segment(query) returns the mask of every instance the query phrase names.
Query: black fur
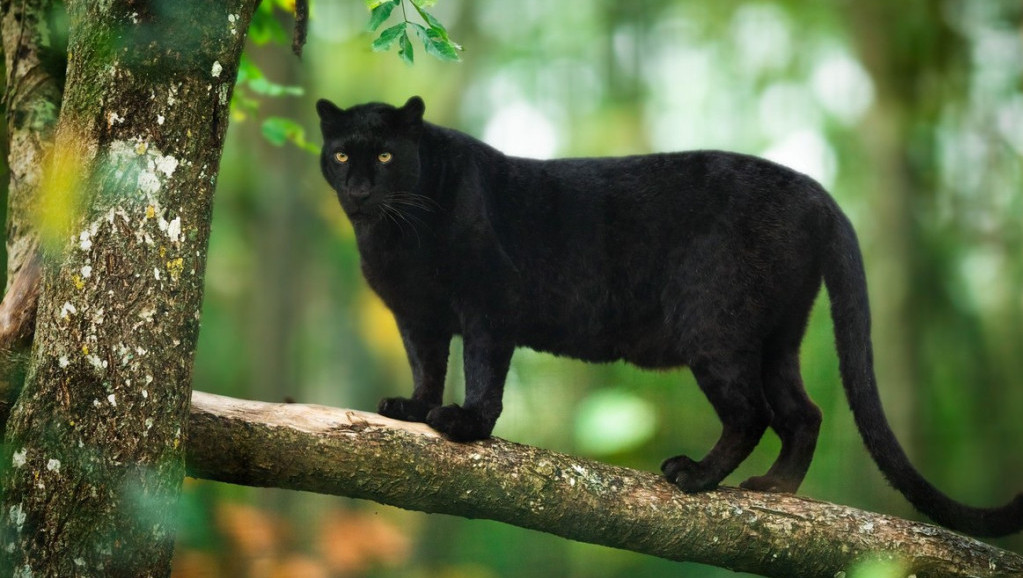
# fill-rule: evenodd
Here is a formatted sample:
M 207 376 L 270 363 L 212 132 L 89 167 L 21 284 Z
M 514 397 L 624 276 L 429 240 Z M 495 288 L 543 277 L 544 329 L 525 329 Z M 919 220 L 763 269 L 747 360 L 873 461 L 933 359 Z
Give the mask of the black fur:
M 806 394 L 800 377 L 798 352 L 810 311 L 823 279 L 831 298 L 843 382 L 860 431 L 872 456 L 892 484 L 926 515 L 947 526 L 974 535 L 1003 535 L 1023 527 L 1023 495 L 1001 509 L 973 509 L 949 499 L 924 480 L 909 462 L 886 422 L 874 380 L 866 283 L 855 232 L 830 196 L 812 179 L 763 159 L 725 152 L 705 151 L 610 158 L 541 161 L 509 157 L 469 136 L 422 121 L 424 103 L 417 96 L 399 108 L 373 102 L 343 110 L 323 99 L 317 103 L 323 135 L 322 171 L 354 225 L 365 278 L 396 316 L 415 380 L 412 397 L 383 399 L 378 410 L 389 417 L 424 422 L 456 441 L 488 438 L 502 409 L 502 389 L 514 348 L 521 346 L 595 362 L 625 360 L 645 368 L 690 367 L 724 425 L 719 441 L 701 461 L 672 456 L 661 467 L 667 478 L 687 493 L 714 488 L 751 453 L 768 426 L 783 440 L 780 456 L 767 473 L 742 484 L 749 489 L 796 492 L 811 462 L 822 415 Z M 456 334 L 464 338 L 465 406 L 441 405 L 450 339 Z

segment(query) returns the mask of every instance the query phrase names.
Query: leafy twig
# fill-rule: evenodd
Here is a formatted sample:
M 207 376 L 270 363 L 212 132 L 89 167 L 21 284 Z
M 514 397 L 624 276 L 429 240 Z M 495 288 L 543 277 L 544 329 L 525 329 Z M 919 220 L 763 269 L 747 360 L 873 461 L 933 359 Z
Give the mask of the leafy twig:
M 414 61 L 414 51 L 409 35 L 410 29 L 419 39 L 427 53 L 443 61 L 461 61 L 459 53 L 462 49 L 460 45 L 452 41 L 445 27 L 427 8 L 434 4 L 436 0 L 365 0 L 370 12 L 368 31 L 375 32 L 387 21 L 398 6 L 402 7 L 402 21 L 383 30 L 371 44 L 373 51 L 388 51 L 397 43 L 399 57 L 410 66 Z M 424 23 L 410 21 L 405 5 L 406 1 L 410 2 L 415 11 Z

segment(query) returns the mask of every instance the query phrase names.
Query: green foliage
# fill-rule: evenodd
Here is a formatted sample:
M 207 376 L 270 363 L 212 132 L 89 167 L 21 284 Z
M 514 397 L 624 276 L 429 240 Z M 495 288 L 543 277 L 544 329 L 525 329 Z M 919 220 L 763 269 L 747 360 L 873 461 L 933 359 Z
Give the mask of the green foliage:
M 369 32 L 376 32 L 392 15 L 396 8 L 402 7 L 402 22 L 383 30 L 373 42 L 371 46 L 374 51 L 388 51 L 397 43 L 399 57 L 408 65 L 414 64 L 414 49 L 409 36 L 410 29 L 420 41 L 427 53 L 443 61 L 461 61 L 459 53 L 462 49 L 460 45 L 452 41 L 444 25 L 430 12 L 425 9 L 435 4 L 435 0 L 408 0 L 425 25 L 409 20 L 404 0 L 366 0 L 366 5 L 370 9 Z
M 427 8 L 436 4 L 436 0 L 408 0 L 423 23 L 409 21 L 404 0 L 365 0 L 370 11 L 369 32 L 375 32 L 389 19 L 398 7 L 402 7 L 402 21 L 383 30 L 371 44 L 372 51 L 389 51 L 397 45 L 399 58 L 410 66 L 414 63 L 415 52 L 409 31 L 418 38 L 427 53 L 443 61 L 460 61 L 461 46 L 451 40 L 445 27 Z M 249 57 L 242 56 L 232 102 L 232 115 L 237 122 L 250 117 L 258 117 L 261 98 L 299 97 L 304 94 L 303 87 L 274 83 Z M 291 37 L 278 18 L 278 13 L 294 13 L 294 0 L 271 0 L 260 4 L 253 16 L 248 32 L 249 37 L 255 45 L 273 44 L 288 45 Z M 261 122 L 261 132 L 268 141 L 278 147 L 290 142 L 302 149 L 316 153 L 317 147 L 307 140 L 304 127 L 292 119 L 281 117 L 268 117 Z
M 279 97 L 284 96 L 301 96 L 305 93 L 303 87 L 283 85 L 272 81 L 266 77 L 262 70 L 243 53 L 239 66 L 238 77 L 237 75 L 233 106 L 246 112 L 253 113 L 258 109 L 259 103 L 253 96 Z
M 304 89 L 300 86 L 280 84 L 271 80 L 247 55 L 242 54 L 232 100 L 232 118 L 237 121 L 259 116 L 261 98 L 299 97 L 304 95 Z M 261 3 L 253 15 L 248 31 L 249 39 L 256 45 L 275 44 L 285 46 L 291 42 L 290 33 L 284 28 L 277 16 L 278 12 L 294 13 L 294 2 L 287 0 L 269 0 Z M 290 142 L 302 149 L 315 153 L 319 150 L 305 138 L 305 128 L 292 119 L 280 117 L 266 117 L 261 124 L 261 132 L 268 141 L 278 147 Z
M 286 45 L 290 42 L 290 36 L 275 16 L 275 12 L 280 9 L 286 12 L 291 12 L 292 8 L 289 3 L 283 0 L 273 0 L 260 3 L 253 15 L 248 32 L 248 39 L 257 45 L 263 45 L 269 43 L 274 43 Z
M 267 78 L 261 69 L 244 54 L 241 59 L 234 93 L 232 97 L 232 116 L 239 121 L 251 117 L 259 117 L 260 97 L 278 98 L 283 97 L 299 97 L 305 93 L 302 87 L 279 84 Z M 315 153 L 319 150 L 306 140 L 304 128 L 293 120 L 280 117 L 268 117 L 261 123 L 262 133 L 273 145 L 280 146 L 287 142 L 291 142 L 300 148 Z
M 315 144 L 307 141 L 304 127 L 296 121 L 284 117 L 272 116 L 265 119 L 261 126 L 261 130 L 264 137 L 272 144 L 276 146 L 283 146 L 286 142 L 291 142 L 300 148 L 315 154 L 319 153 L 319 147 Z

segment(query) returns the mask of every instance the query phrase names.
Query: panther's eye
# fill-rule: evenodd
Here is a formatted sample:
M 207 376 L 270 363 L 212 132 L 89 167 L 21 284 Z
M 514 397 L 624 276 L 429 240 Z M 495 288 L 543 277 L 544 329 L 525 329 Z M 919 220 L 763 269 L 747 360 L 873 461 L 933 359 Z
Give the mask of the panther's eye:
M 334 157 L 335 161 L 339 163 L 347 163 L 349 159 L 348 155 L 342 152 L 335 152 Z
M 391 153 L 387 152 L 383 152 L 378 155 L 379 162 L 385 164 L 391 161 L 393 157 Z

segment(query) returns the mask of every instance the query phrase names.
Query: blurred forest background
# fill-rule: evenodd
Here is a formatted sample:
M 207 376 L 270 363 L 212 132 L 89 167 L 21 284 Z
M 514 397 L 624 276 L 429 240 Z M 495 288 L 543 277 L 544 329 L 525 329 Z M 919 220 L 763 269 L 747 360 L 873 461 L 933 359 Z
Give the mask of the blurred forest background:
M 534 157 L 613 155 L 713 147 L 761 155 L 808 173 L 832 191 L 856 225 L 866 257 L 872 299 L 878 377 L 889 418 L 916 465 L 942 490 L 973 505 L 999 505 L 1023 488 L 1023 168 L 1023 4 L 1018 0 L 703 1 L 689 0 L 442 0 L 432 9 L 464 49 L 461 64 L 439 62 L 418 50 L 413 68 L 391 53 L 371 52 L 365 4 L 358 0 L 315 1 L 308 44 L 301 62 L 272 40 L 273 26 L 251 37 L 218 182 L 195 383 L 199 390 L 267 401 L 293 400 L 373 411 L 380 397 L 408 393 L 412 381 L 392 318 L 362 281 L 352 231 L 318 169 L 315 99 L 327 96 L 343 107 L 373 99 L 399 104 L 413 94 L 424 96 L 428 120 L 473 134 L 511 154 Z M 731 576 L 730 572 L 591 546 L 495 523 L 408 512 L 365 502 L 188 480 L 182 504 L 175 576 L 400 576 L 413 578 Z M 496 436 L 655 472 L 663 458 L 677 453 L 703 456 L 721 431 L 713 412 L 687 371 L 650 373 L 621 364 L 595 366 L 521 350 L 515 355 Z M 884 481 L 862 446 L 841 390 L 826 300 L 820 298 L 802 351 L 807 389 L 826 415 L 816 457 L 800 494 L 910 518 L 920 517 Z M 729 484 L 766 471 L 780 447 L 770 432 Z M 449 397 L 461 398 L 460 343 L 452 347 Z M 290 16 L 264 0 L 266 13 L 290 31 Z M 1023 552 L 1019 535 L 998 544 Z

